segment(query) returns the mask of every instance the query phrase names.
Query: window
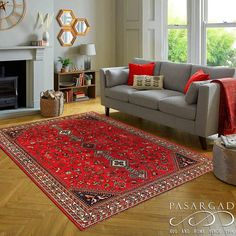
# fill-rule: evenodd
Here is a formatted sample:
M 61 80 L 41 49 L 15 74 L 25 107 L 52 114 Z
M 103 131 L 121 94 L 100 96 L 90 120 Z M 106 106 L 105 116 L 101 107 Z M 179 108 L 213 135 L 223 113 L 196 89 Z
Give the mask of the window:
M 227 28 L 222 27 L 220 28 L 212 28 L 208 27 L 206 32 L 207 36 L 206 54 L 207 64 L 210 65 L 215 66 L 222 65 L 236 67 L 236 28 L 227 27 Z
M 157 41 L 160 45 L 158 53 L 162 55 L 162 59 L 167 59 L 176 62 L 187 62 L 199 64 L 216 66 L 221 65 L 236 67 L 236 15 L 235 11 L 236 7 L 236 0 L 169 0 L 165 1 L 160 1 L 160 5 L 158 5 L 161 20 L 156 22 L 159 24 L 159 28 L 163 29 L 163 34 L 161 30 Z
M 236 23 L 236 16 L 235 12 L 236 2 L 235 0 L 223 0 L 225 1 L 219 0 L 210 0 L 206 1 L 207 5 L 206 9 L 208 10 L 207 13 L 208 23 L 226 23 L 224 22 L 232 23 Z
M 187 0 L 168 0 L 168 60 L 176 62 L 187 62 L 188 54 L 188 26 L 187 21 L 188 23 L 187 16 Z
M 204 24 L 202 36 L 203 43 L 202 52 L 202 63 L 215 66 L 222 65 L 236 67 L 236 16 L 235 12 L 236 6 L 236 0 L 204 0 L 204 18 L 203 22 Z

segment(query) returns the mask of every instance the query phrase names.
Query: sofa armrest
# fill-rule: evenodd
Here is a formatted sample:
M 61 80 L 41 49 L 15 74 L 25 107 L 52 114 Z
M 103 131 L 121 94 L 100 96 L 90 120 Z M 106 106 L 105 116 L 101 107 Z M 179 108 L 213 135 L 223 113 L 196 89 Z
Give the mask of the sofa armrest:
M 115 80 L 115 78 L 111 80 L 113 81 L 109 81 L 107 80 L 111 78 L 107 78 L 107 75 L 106 75 L 108 71 L 113 71 L 122 72 L 124 70 L 128 70 L 128 67 L 111 67 L 109 68 L 101 68 L 100 71 L 100 91 L 102 103 L 103 104 L 104 95 L 104 91 L 106 87 L 110 87 L 122 84 L 119 82 L 121 81 L 117 81 L 117 84 Z
M 208 83 L 199 87 L 199 91 L 197 105 L 197 111 L 195 127 L 196 133 L 197 134 L 202 137 L 207 137 L 211 135 L 219 133 L 218 132 L 219 111 L 220 97 L 220 87 L 218 84 L 214 83 Z

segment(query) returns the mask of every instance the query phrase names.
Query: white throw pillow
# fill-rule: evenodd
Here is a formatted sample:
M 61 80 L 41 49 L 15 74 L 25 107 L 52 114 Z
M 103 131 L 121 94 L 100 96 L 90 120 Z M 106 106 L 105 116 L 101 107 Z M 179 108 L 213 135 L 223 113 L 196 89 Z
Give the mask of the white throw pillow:
M 163 75 L 157 76 L 139 75 L 134 75 L 134 77 L 133 88 L 143 90 L 159 90 L 163 89 L 164 76 Z

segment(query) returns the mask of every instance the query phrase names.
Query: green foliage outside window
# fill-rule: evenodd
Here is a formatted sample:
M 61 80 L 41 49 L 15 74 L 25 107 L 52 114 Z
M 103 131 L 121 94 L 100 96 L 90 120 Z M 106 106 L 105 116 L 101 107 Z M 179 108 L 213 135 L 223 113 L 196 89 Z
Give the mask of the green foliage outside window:
M 207 29 L 207 65 L 217 66 L 222 65 L 236 67 L 236 33 L 222 29 Z M 187 62 L 187 30 L 183 29 L 171 29 L 168 35 L 169 51 L 168 60 L 175 62 Z
M 222 65 L 235 67 L 236 65 L 236 47 L 235 49 L 236 36 L 234 32 L 227 31 L 223 29 L 208 29 L 207 32 L 207 64 L 213 66 Z
M 173 62 L 187 62 L 187 30 L 183 29 L 171 29 L 170 31 L 169 29 L 168 39 L 169 51 L 168 60 L 172 61 Z

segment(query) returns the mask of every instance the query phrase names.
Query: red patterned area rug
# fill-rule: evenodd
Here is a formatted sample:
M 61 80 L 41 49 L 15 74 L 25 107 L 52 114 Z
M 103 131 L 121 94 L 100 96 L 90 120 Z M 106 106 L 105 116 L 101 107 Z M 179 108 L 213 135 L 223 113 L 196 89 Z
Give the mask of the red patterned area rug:
M 94 224 L 156 196 L 212 170 L 212 162 L 200 154 L 187 149 L 107 117 L 92 112 L 83 114 L 16 126 L 0 130 L 0 146 L 12 159 L 75 224 L 82 230 Z

